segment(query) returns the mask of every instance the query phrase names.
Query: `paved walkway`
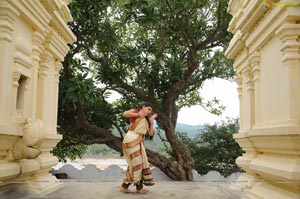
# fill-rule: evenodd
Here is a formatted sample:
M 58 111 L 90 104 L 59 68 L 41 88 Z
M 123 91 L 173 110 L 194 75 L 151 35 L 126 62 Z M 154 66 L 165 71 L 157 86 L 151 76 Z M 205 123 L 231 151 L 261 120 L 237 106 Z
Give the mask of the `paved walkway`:
M 119 192 L 121 182 L 84 181 L 68 180 L 62 183 L 56 190 L 46 194 L 30 194 L 26 189 L 14 188 L 4 191 L 0 197 L 2 199 L 73 199 L 188 199 L 192 198 L 211 199 L 236 199 L 237 197 L 223 190 L 230 185 L 229 183 L 217 182 L 171 182 L 163 181 L 157 182 L 153 187 L 144 187 L 150 190 L 149 194 L 126 193 Z M 135 187 L 131 187 L 132 192 Z

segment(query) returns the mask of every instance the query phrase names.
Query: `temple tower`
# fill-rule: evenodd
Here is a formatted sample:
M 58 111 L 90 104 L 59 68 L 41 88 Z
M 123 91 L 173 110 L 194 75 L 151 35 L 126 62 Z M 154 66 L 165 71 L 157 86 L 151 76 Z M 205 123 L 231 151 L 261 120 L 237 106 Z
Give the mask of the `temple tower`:
M 282 0 L 278 1 L 270 0 L 265 1 L 257 0 L 231 0 L 227 11 L 233 16 L 228 29 L 234 35 L 226 52 L 227 57 L 234 60 L 234 67 L 237 73 L 238 92 L 240 103 L 240 131 L 233 136 L 243 149 L 245 153 L 235 161 L 247 172 L 238 179 L 242 183 L 237 183 L 234 187 L 243 190 L 246 198 L 270 198 L 299 199 L 300 195 L 300 4 L 299 0 Z
M 0 0 L 0 187 L 9 186 L 16 183 L 26 183 L 35 190 L 40 191 L 51 188 L 56 183 L 44 183 L 55 181 L 49 172 L 50 168 L 58 163 L 58 159 L 51 154 L 51 150 L 63 137 L 57 134 L 57 112 L 58 94 L 59 72 L 61 68 L 63 60 L 69 49 L 67 43 L 75 42 L 76 38 L 67 25 L 67 22 L 72 20 L 68 6 L 71 0 Z

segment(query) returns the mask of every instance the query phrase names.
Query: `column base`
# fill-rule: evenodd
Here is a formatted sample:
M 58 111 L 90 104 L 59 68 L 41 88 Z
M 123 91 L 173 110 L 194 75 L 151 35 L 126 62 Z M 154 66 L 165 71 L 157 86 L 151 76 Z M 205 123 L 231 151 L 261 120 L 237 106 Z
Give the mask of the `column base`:
M 37 198 L 43 197 L 45 195 L 53 192 L 59 188 L 59 187 L 62 183 L 58 181 L 55 177 L 50 174 L 45 172 L 46 173 L 41 173 L 37 175 L 24 177 L 15 179 L 15 180 L 2 181 L 4 186 L 0 186 L 0 198 L 21 198 L 29 196 L 33 196 Z
M 297 193 L 287 189 L 281 188 L 277 185 L 272 184 L 267 182 L 262 182 L 264 183 L 257 183 L 250 189 L 245 192 L 245 199 L 273 199 L 277 198 L 288 199 L 299 199 L 300 197 L 300 192 Z

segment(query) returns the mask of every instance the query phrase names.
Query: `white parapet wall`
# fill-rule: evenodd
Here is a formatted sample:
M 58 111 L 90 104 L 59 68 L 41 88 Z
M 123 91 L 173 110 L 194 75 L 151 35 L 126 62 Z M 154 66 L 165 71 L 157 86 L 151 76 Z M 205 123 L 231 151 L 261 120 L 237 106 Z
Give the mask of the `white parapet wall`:
M 228 29 L 234 35 L 226 52 L 227 57 L 235 60 L 234 64 L 237 74 L 238 91 L 240 103 L 240 131 L 233 136 L 243 149 L 245 153 L 235 161 L 247 172 L 239 178 L 246 183 L 232 186 L 233 188 L 243 190 L 246 198 L 270 198 L 299 199 L 300 195 L 300 53 L 300 0 L 264 0 L 231 0 L 227 11 L 233 16 Z
M 76 38 L 67 25 L 67 22 L 72 20 L 68 7 L 69 0 L 1 0 L 0 3 L 0 187 L 10 186 L 15 182 L 22 180 L 30 182 L 36 182 L 54 178 L 48 173 L 52 166 L 56 165 L 58 161 L 50 152 L 63 137 L 57 134 L 56 130 L 59 74 L 64 58 L 69 49 L 67 44 L 74 42 Z M 46 186 L 42 183 L 29 183 L 33 190 L 42 191 L 52 187 L 48 184 Z
M 117 165 L 110 165 L 104 169 L 99 169 L 96 165 L 92 164 L 87 164 L 82 168 L 78 168 L 71 164 L 65 164 L 59 168 L 52 168 L 51 173 L 58 176 L 59 180 L 61 175 L 63 177 L 62 179 L 81 179 L 90 180 L 113 181 L 121 181 L 124 179 L 126 171 Z M 237 172 L 232 174 L 227 177 L 222 176 L 219 172 L 215 171 L 210 171 L 204 175 L 200 175 L 197 171 L 193 170 L 193 181 L 198 182 L 232 182 L 237 180 L 242 173 Z M 154 181 L 173 181 L 168 177 L 161 171 L 155 167 L 151 169 Z

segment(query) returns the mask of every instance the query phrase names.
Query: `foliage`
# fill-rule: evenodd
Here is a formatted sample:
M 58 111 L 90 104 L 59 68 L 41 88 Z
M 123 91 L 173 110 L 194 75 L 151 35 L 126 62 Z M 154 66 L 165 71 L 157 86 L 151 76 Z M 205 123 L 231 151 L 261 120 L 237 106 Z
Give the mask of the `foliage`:
M 226 11 L 229 0 L 192 0 L 188 1 L 170 0 L 165 1 L 153 0 L 102 0 L 72 0 L 70 8 L 74 21 L 69 24 L 78 40 L 70 46 L 70 50 L 63 64 L 60 81 L 58 120 L 60 133 L 64 135 L 64 139 L 68 139 L 78 144 L 105 144 L 122 154 L 121 142 L 128 126 L 128 121 L 121 117 L 121 112 L 135 107 L 143 101 L 150 101 L 154 106 L 154 111 L 160 116 L 157 118 L 158 126 L 165 131 L 167 141 L 170 146 L 170 155 L 174 161 L 170 161 L 159 154 L 147 151 L 151 163 L 158 167 L 173 179 L 182 180 L 191 180 L 193 162 L 187 149 L 175 134 L 178 112 L 184 106 L 200 105 L 214 114 L 220 114 L 223 109 L 218 100 L 204 101 L 198 91 L 206 80 L 216 77 L 229 79 L 234 76 L 233 63 L 225 58 L 224 51 L 230 40 L 232 35 L 226 31 L 231 16 Z M 120 94 L 121 98 L 112 104 L 108 102 L 109 91 L 114 91 Z M 114 128 L 118 130 L 118 135 L 111 134 Z
M 106 155 L 117 154 L 117 152 L 111 149 L 107 146 L 103 144 L 91 144 L 93 145 L 89 145 L 85 153 L 85 154 L 90 155 Z
M 213 113 L 220 114 L 219 108 L 217 99 L 210 102 L 204 102 L 197 90 L 205 80 L 213 77 L 228 78 L 232 77 L 234 73 L 231 63 L 224 57 L 223 50 L 232 36 L 225 31 L 230 18 L 226 11 L 226 1 L 217 2 L 208 0 L 202 1 L 136 1 L 132 0 L 122 1 L 91 1 L 74 0 L 71 5 L 71 10 L 75 21 L 71 25 L 72 30 L 78 38 L 78 42 L 73 45 L 76 51 L 80 51 L 85 58 L 93 60 L 89 66 L 94 69 L 93 74 L 97 81 L 122 94 L 127 98 L 136 102 L 143 101 L 143 99 L 135 100 L 136 92 L 126 90 L 124 83 L 139 89 L 144 94 L 148 95 L 153 92 L 152 97 L 163 100 L 172 87 L 182 79 L 187 72 L 192 56 L 196 56 L 194 61 L 198 61 L 197 65 L 188 81 L 175 96 L 178 108 L 200 104 L 211 109 Z
M 235 160 L 237 157 L 242 155 L 242 150 L 232 137 L 233 134 L 238 132 L 239 125 L 238 124 L 238 119 L 228 119 L 227 121 L 223 121 L 220 123 L 216 123 L 212 125 L 206 124 L 199 135 L 194 139 L 189 138 L 186 134 L 180 134 L 182 140 L 187 146 L 190 151 L 192 156 L 195 161 L 195 170 L 201 174 L 205 174 L 210 171 L 213 170 L 220 172 L 223 176 L 227 176 L 235 172 L 240 172 L 241 168 L 236 165 Z
M 54 155 L 58 157 L 60 162 L 62 162 L 66 163 L 68 157 L 70 160 L 74 160 L 78 157 L 81 158 L 82 154 L 87 150 L 87 146 L 85 145 L 76 143 L 67 139 L 62 139 L 58 144 L 53 150 L 53 155 Z

